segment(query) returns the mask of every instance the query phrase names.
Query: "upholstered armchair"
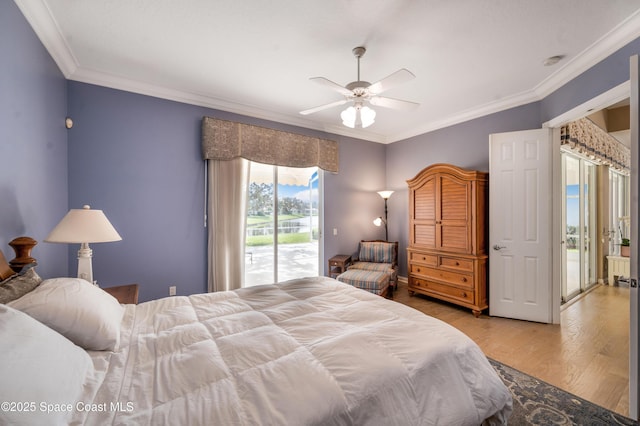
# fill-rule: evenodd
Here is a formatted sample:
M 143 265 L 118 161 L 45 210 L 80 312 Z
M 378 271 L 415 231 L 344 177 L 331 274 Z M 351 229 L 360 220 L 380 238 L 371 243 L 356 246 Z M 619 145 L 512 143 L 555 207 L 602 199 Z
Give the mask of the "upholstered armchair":
M 389 274 L 389 284 L 392 289 L 396 289 L 398 282 L 398 242 L 390 242 L 379 240 L 374 240 L 370 241 L 362 240 L 359 244 L 358 252 L 352 256 L 353 262 L 347 269 L 355 269 L 382 272 Z

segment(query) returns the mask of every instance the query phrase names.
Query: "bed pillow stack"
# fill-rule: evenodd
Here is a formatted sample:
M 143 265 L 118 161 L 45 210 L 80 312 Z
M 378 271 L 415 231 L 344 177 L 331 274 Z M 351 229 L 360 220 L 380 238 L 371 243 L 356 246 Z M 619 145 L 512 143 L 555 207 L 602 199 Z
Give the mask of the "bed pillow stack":
M 87 350 L 103 350 L 116 351 L 119 345 L 120 327 L 124 309 L 115 298 L 101 289 L 80 278 L 56 278 L 45 280 L 33 290 L 8 305 L 14 308 L 20 310 L 61 334 L 77 345 Z

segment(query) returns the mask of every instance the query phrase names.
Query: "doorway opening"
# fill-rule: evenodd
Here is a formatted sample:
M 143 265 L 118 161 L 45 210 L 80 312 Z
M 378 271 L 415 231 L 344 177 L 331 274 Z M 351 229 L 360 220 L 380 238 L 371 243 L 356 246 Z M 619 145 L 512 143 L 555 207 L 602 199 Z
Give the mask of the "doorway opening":
M 608 214 L 597 222 L 597 244 L 601 246 L 597 257 L 598 267 L 598 279 L 607 280 L 610 286 L 616 286 L 618 277 L 612 275 L 611 258 L 620 258 L 621 235 L 632 236 L 632 229 L 622 226 L 618 229 L 620 222 L 628 223 L 631 216 L 633 198 L 629 198 L 638 175 L 635 175 L 633 183 L 628 173 L 619 173 L 611 168 L 602 167 L 604 172 L 598 180 L 598 190 L 604 194 L 598 205 L 598 216 L 601 208 Z M 627 81 L 544 124 L 545 127 L 559 128 L 570 122 L 586 117 L 601 124 L 604 118 L 606 132 L 625 144 L 631 151 L 631 164 L 637 157 L 637 141 L 631 135 L 629 118 L 634 116 L 629 110 L 632 83 Z M 630 319 L 627 324 L 620 324 L 615 328 L 625 334 L 629 342 L 629 350 L 627 360 L 629 367 L 628 373 L 629 379 L 628 386 L 629 416 L 637 419 L 637 397 L 638 393 L 637 382 L 637 320 L 637 302 L 634 307 L 634 288 L 619 288 L 620 292 L 630 297 Z M 626 119 L 626 129 L 612 129 L 608 126 L 619 122 L 608 117 L 611 109 L 617 109 L 622 113 L 618 116 Z M 553 289 L 559 302 L 562 291 L 562 284 Z M 603 117 L 593 117 L 593 111 L 604 112 Z M 558 231 L 559 241 L 565 240 L 559 226 Z M 611 321 L 609 316 L 604 316 L 601 321 Z M 630 276 L 631 272 L 627 269 L 624 273 Z M 627 264 L 632 259 L 626 258 Z M 557 217 L 564 216 L 565 211 Z M 557 185 L 559 192 L 561 185 Z M 591 291 L 587 297 L 591 297 Z

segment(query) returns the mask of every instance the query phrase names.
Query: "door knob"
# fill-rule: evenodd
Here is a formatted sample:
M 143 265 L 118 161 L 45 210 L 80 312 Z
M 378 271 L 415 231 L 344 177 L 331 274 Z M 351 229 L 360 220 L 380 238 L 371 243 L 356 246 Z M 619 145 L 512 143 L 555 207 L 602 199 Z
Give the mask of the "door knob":
M 497 251 L 501 251 L 499 250 L 506 248 L 506 246 L 501 246 L 496 244 L 496 245 L 493 246 L 493 249 Z

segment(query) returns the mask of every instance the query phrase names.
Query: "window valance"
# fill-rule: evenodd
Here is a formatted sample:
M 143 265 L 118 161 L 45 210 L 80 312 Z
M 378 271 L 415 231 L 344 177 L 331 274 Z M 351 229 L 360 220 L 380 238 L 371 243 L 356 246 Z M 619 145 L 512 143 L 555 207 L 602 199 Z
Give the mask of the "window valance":
M 204 159 L 227 160 L 239 157 L 266 164 L 291 167 L 310 167 L 317 166 L 324 170 L 337 173 L 339 164 L 338 159 L 338 143 L 334 141 L 245 124 L 207 117 L 202 119 L 202 150 Z
M 607 165 L 615 169 L 626 172 L 630 171 L 630 149 L 596 125 L 590 119 L 583 118 L 565 125 L 561 129 L 561 144 L 567 146 L 573 151 L 586 155 L 602 164 Z

